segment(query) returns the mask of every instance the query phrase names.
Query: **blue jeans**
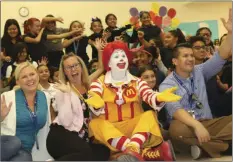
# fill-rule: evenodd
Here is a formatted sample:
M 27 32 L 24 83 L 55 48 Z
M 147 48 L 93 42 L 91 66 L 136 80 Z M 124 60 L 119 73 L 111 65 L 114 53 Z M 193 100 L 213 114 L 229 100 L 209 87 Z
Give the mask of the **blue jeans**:
M 32 161 L 32 156 L 30 152 L 26 151 L 21 148 L 21 143 L 20 139 L 15 136 L 7 136 L 3 135 L 5 136 L 1 136 L 1 161 Z

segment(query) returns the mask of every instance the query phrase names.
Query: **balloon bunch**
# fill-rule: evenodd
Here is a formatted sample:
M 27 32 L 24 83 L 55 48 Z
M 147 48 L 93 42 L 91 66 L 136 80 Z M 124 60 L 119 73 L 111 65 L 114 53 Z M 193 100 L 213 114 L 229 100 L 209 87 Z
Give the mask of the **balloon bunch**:
M 164 6 L 160 6 L 156 3 L 152 3 L 151 10 L 152 11 L 149 11 L 150 16 L 153 23 L 153 24 L 158 26 L 164 30 L 171 30 L 177 28 L 180 23 L 179 19 L 175 17 L 176 15 L 176 10 L 173 8 L 168 9 Z M 129 10 L 131 17 L 129 21 L 134 27 L 138 28 L 140 27 L 139 18 L 139 12 L 137 8 L 134 7 Z

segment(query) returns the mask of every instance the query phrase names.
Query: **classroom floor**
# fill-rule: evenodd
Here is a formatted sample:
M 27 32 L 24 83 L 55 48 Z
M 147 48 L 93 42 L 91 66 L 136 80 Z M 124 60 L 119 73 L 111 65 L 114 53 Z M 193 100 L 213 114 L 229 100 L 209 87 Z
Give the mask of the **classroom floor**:
M 176 161 L 232 161 L 232 156 L 224 156 L 220 158 L 202 158 L 198 160 L 193 160 L 191 156 L 190 155 L 190 154 L 185 153 L 187 154 L 181 153 L 183 154 L 176 154 Z
M 176 161 L 232 161 L 232 156 L 223 156 L 220 158 L 215 158 L 203 157 L 198 160 L 194 160 L 192 159 L 189 147 L 186 146 L 181 144 L 182 143 L 176 143 L 174 140 L 173 142 L 173 147 L 174 145 L 175 143 L 176 145 L 174 146 L 179 146 L 173 149 L 177 150 L 176 151 Z

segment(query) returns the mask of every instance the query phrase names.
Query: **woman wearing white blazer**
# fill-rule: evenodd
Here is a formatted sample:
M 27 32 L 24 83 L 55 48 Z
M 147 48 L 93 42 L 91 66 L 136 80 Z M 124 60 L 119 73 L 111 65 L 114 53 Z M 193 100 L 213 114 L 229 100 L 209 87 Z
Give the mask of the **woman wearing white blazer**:
M 17 67 L 15 71 L 16 83 L 18 84 L 19 88 L 1 94 L 1 136 L 7 135 L 10 136 L 14 136 L 20 139 L 21 145 L 18 150 L 16 148 L 13 153 L 8 153 L 9 157 L 3 160 L 30 161 L 43 161 L 51 158 L 47 151 L 46 145 L 46 141 L 47 135 L 49 131 L 49 125 L 51 122 L 49 107 L 50 107 L 50 98 L 43 92 L 38 89 L 39 78 L 35 68 L 32 64 L 26 62 L 21 64 Z M 4 148 L 2 148 L 2 149 L 4 153 Z

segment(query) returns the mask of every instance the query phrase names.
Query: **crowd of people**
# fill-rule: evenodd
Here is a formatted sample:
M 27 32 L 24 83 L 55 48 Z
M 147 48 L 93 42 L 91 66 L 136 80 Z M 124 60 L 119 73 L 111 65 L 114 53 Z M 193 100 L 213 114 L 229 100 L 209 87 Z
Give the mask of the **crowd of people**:
M 8 19 L 5 24 L 4 32 L 1 41 L 1 145 L 1 160 L 6 161 L 106 161 L 110 160 L 125 161 L 176 161 L 177 142 L 189 147 L 192 159 L 200 159 L 203 155 L 215 158 L 227 154 L 231 154 L 232 148 L 232 16 L 230 8 L 228 19 L 222 19 L 222 23 L 227 31 L 221 38 L 218 46 L 213 44 L 211 39 L 212 31 L 206 27 L 198 29 L 195 36 L 185 37 L 179 28 L 164 33 L 158 26 L 152 24 L 149 11 L 142 11 L 139 16 L 141 24 L 139 28 L 134 27 L 131 35 L 126 31 L 135 24 L 130 24 L 120 28 L 117 27 L 117 16 L 111 13 L 105 17 L 106 29 L 103 28 L 102 22 L 98 17 L 91 19 L 91 35 L 86 37 L 84 24 L 77 20 L 73 21 L 67 29 L 57 27 L 58 22 L 63 22 L 63 18 L 50 15 L 45 16 L 41 21 L 36 18 L 30 18 L 24 22 L 24 34 L 21 33 L 19 23 L 14 19 Z M 87 52 L 87 48 L 90 44 L 92 50 L 91 61 Z

